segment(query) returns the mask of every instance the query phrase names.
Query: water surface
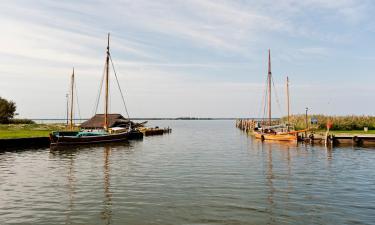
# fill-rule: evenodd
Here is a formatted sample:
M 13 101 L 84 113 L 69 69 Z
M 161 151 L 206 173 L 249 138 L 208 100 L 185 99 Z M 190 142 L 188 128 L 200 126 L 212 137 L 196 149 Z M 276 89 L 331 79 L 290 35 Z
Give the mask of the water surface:
M 56 151 L 44 149 L 10 152 L 0 154 L 0 224 L 199 224 L 375 224 L 375 149 L 370 148 L 344 147 L 327 149 L 322 146 L 311 146 L 274 143 L 263 143 L 253 139 L 234 127 L 234 121 L 150 121 L 155 125 L 173 127 L 173 133 L 168 135 L 147 137 L 142 141 L 133 141 L 128 144 L 72 148 Z

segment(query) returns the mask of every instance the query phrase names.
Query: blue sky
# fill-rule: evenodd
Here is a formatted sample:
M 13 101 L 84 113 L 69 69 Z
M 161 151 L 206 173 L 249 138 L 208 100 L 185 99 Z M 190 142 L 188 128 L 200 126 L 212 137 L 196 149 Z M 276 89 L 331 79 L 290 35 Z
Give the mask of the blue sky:
M 362 114 L 375 115 L 374 93 L 375 89 L 374 63 L 375 57 L 375 19 L 373 15 L 375 4 L 372 0 L 282 0 L 278 1 L 194 0 L 177 1 L 157 0 L 111 0 L 51 1 L 4 0 L 0 9 L 0 24 L 2 31 L 0 38 L 0 96 L 14 100 L 17 104 L 20 117 L 43 118 L 65 118 L 65 96 L 68 90 L 69 78 L 73 65 L 75 69 L 81 115 L 83 118 L 92 116 L 105 59 L 106 32 L 111 32 L 111 51 L 124 93 L 131 117 L 170 117 L 187 116 L 210 117 L 262 117 L 261 109 L 263 92 L 267 71 L 267 49 L 271 49 L 273 74 L 280 105 L 274 102 L 274 116 L 285 115 L 285 81 L 287 74 L 291 81 L 291 104 L 293 113 L 303 113 L 306 106 L 314 113 L 337 114 Z M 124 113 L 120 98 L 113 82 L 112 87 L 111 111 Z

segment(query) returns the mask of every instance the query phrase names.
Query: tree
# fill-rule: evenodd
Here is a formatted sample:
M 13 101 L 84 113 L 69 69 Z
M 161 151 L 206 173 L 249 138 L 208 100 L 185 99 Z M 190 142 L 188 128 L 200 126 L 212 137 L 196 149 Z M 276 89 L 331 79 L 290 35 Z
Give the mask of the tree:
M 9 101 L 0 97 L 0 123 L 9 123 L 12 118 L 16 115 L 15 113 L 16 109 L 16 105 L 13 101 Z

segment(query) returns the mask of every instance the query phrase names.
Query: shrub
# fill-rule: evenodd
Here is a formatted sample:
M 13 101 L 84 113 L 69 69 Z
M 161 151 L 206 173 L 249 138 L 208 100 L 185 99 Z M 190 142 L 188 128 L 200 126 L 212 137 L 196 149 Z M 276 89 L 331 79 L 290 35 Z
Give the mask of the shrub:
M 10 121 L 15 115 L 16 108 L 16 104 L 12 101 L 9 101 L 0 97 L 0 124 L 3 123 L 9 123 L 9 119 Z
M 36 123 L 32 120 L 28 119 L 13 119 L 9 120 L 9 123 L 12 124 L 34 124 Z

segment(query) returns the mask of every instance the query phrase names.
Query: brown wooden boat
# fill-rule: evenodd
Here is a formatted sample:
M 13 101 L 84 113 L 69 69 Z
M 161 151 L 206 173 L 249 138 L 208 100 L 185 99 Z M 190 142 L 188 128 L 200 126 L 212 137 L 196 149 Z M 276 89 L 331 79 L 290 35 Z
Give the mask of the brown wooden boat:
M 268 112 L 268 126 L 261 127 L 256 130 L 254 130 L 254 134 L 255 138 L 260 139 L 263 141 L 269 140 L 276 141 L 298 141 L 298 133 L 306 131 L 307 130 L 299 131 L 290 131 L 289 116 L 289 80 L 287 76 L 287 96 L 288 118 L 288 125 L 282 125 L 272 126 L 271 100 L 272 75 L 271 68 L 271 54 L 269 49 L 268 54 L 268 69 L 267 84 Z

